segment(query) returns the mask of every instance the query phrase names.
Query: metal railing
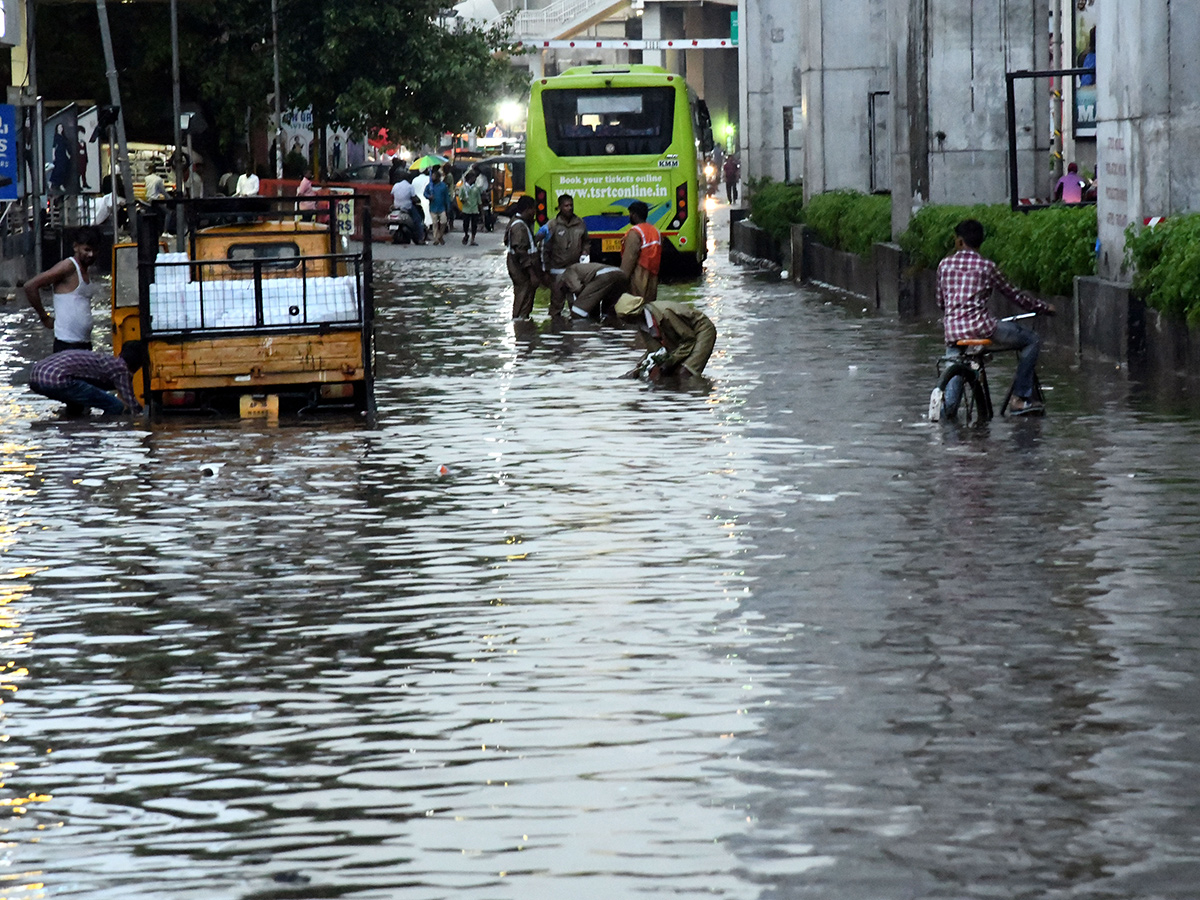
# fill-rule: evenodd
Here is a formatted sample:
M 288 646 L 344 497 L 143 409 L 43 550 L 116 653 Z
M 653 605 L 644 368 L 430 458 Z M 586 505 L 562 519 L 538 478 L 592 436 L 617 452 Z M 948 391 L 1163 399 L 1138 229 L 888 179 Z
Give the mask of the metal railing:
M 590 14 L 596 14 L 615 5 L 612 0 L 559 0 L 543 9 L 519 11 L 514 19 L 513 34 L 516 39 L 528 37 L 545 37 L 558 34 L 566 25 L 588 18 Z M 490 23 L 491 27 L 499 26 L 507 16 L 501 16 Z

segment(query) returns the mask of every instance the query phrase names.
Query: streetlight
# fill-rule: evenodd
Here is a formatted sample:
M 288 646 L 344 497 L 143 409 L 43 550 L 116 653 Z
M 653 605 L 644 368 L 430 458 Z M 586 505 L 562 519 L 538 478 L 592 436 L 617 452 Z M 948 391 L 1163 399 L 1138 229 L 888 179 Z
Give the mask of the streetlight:
M 524 109 L 519 102 L 512 100 L 506 100 L 497 105 L 497 118 L 499 122 L 510 125 L 518 123 L 521 120 Z

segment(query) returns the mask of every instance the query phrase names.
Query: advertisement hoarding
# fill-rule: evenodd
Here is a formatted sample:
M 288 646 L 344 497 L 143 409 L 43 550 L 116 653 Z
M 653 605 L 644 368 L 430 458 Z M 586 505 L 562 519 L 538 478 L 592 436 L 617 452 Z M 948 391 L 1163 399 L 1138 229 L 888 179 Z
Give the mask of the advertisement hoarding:
M 1091 68 L 1096 66 L 1096 42 L 1097 0 L 1086 0 L 1073 6 L 1073 66 Z M 1074 134 L 1076 138 L 1094 138 L 1096 134 L 1096 75 L 1084 75 L 1075 77 L 1074 94 Z

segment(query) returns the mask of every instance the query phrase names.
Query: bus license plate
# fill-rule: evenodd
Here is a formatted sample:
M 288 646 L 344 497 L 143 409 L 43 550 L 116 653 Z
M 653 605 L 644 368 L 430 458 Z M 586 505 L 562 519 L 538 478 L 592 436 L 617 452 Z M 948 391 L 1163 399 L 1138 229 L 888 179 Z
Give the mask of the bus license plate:
M 622 238 L 602 238 L 602 252 L 608 253 L 611 252 L 621 252 L 622 248 Z

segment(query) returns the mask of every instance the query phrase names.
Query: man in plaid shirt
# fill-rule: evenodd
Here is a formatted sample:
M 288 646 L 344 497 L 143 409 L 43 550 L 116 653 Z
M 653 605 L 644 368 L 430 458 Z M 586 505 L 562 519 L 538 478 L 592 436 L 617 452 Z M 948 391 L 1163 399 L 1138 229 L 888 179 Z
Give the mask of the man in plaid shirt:
M 1055 314 L 1053 306 L 1014 287 L 991 260 L 985 258 L 978 252 L 985 236 L 981 222 L 968 218 L 955 227 L 955 252 L 942 260 L 937 269 L 937 301 L 944 313 L 943 322 L 946 343 L 952 346 L 962 339 L 991 339 L 994 349 L 1015 349 L 1019 351 L 1014 386 L 1014 397 L 1009 406 L 1011 413 L 1021 414 L 1040 410 L 1040 405 L 1031 401 L 1034 372 L 1040 348 L 1040 338 L 1036 333 L 1013 322 L 997 320 L 987 308 L 993 291 L 997 291 L 1026 310 Z M 947 410 L 956 410 L 962 387 L 954 378 L 947 388 L 945 404 Z
M 29 388 L 35 392 L 67 404 L 67 411 L 75 415 L 96 407 L 106 414 L 119 414 L 127 411 L 135 413 L 142 411 L 132 388 L 132 375 L 140 370 L 145 361 L 145 352 L 141 341 L 129 341 L 124 344 L 118 356 L 86 350 L 69 350 L 56 353 L 34 364 L 30 372 Z M 119 399 L 108 392 L 113 389 L 119 393 Z

